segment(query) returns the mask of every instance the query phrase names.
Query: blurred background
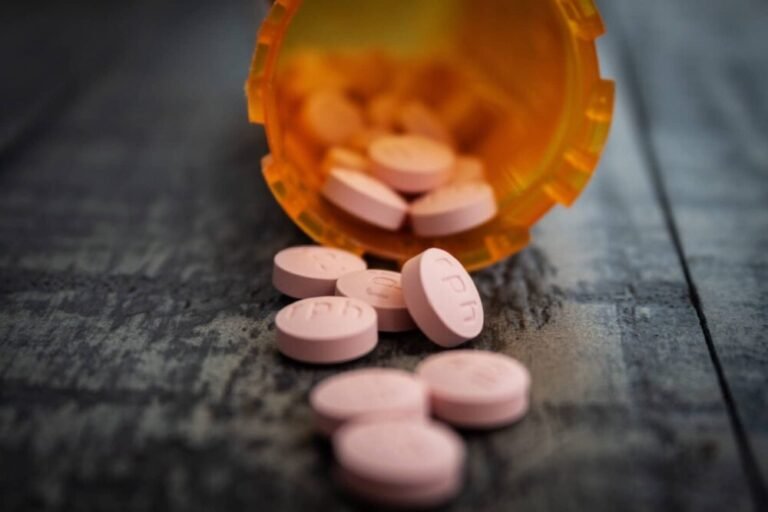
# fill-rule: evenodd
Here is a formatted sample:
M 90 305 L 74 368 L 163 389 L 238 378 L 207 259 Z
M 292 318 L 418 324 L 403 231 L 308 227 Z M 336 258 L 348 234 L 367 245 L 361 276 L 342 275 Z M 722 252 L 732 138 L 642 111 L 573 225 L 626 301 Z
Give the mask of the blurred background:
M 269 287 L 270 258 L 277 249 L 306 240 L 277 207 L 260 177 L 259 160 L 268 151 L 261 128 L 248 124 L 243 90 L 256 32 L 268 4 L 257 0 L 94 2 L 4 2 L 0 9 L 0 343 L 0 510 L 363 510 L 335 491 L 328 473 L 330 450 L 308 433 L 305 394 L 313 382 L 329 373 L 286 365 L 271 351 L 271 319 L 282 304 Z M 603 74 L 617 82 L 616 114 L 608 145 L 592 183 L 571 211 L 559 208 L 537 226 L 531 248 L 476 277 L 487 305 L 489 328 L 476 346 L 510 351 L 531 367 L 536 384 L 531 415 L 520 427 L 486 436 L 468 434 L 470 460 L 468 488 L 449 510 L 768 510 L 768 9 L 765 0 L 599 0 L 608 33 L 599 41 Z M 375 357 L 383 365 L 412 366 L 427 350 L 391 344 Z

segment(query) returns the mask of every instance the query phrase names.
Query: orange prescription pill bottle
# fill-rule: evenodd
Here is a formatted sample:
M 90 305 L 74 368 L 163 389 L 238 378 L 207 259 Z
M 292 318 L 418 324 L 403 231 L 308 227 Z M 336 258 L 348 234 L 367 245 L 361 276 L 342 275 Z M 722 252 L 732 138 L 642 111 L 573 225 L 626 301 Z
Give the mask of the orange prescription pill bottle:
M 613 113 L 614 83 L 600 78 L 595 42 L 605 29 L 593 0 L 277 0 L 273 4 L 259 31 L 246 89 L 250 122 L 264 124 L 271 154 L 262 164 L 264 177 L 277 201 L 296 224 L 318 243 L 402 262 L 431 246 L 450 251 L 471 271 L 493 264 L 527 246 L 531 226 L 556 204 L 571 205 L 589 181 L 606 141 Z M 408 229 L 392 232 L 367 225 L 337 210 L 320 196 L 324 177 L 323 154 L 298 128 L 297 97 L 333 87 L 347 87 L 364 105 L 375 106 L 377 118 L 386 119 L 388 96 L 406 90 L 415 91 L 457 136 L 460 152 L 476 155 L 484 161 L 486 176 L 495 193 L 500 212 L 495 219 L 470 231 L 440 238 L 420 238 Z

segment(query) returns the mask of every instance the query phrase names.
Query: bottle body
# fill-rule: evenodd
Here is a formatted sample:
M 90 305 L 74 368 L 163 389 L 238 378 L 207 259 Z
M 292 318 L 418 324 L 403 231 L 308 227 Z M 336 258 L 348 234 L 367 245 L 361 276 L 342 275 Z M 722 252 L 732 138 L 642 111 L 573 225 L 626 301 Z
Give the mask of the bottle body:
M 440 247 L 454 254 L 469 270 L 488 266 L 523 248 L 529 241 L 529 228 L 556 204 L 570 206 L 585 186 L 596 167 L 610 127 L 613 105 L 613 83 L 600 78 L 594 40 L 604 32 L 600 16 L 591 0 L 415 0 L 407 1 L 391 0 L 278 0 L 261 27 L 247 87 L 250 120 L 264 124 L 272 156 L 263 165 L 264 178 L 283 209 L 307 234 L 320 243 L 402 262 L 429 247 Z M 496 196 L 500 213 L 492 221 L 470 231 L 437 238 L 422 238 L 408 230 L 392 232 L 376 229 L 339 214 L 320 197 L 322 155 L 295 133 L 291 94 L 304 84 L 286 71 L 301 58 L 341 53 L 362 56 L 356 60 L 363 86 L 394 67 L 421 63 L 409 76 L 419 75 L 423 95 L 453 128 L 463 150 L 479 155 L 486 163 L 487 178 Z M 325 72 L 308 87 L 321 87 L 334 76 Z

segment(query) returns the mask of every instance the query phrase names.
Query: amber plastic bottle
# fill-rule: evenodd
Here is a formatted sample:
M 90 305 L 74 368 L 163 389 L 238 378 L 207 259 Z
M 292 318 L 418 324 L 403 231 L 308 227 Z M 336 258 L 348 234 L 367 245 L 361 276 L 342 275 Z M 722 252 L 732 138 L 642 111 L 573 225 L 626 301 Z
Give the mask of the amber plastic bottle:
M 275 198 L 294 222 L 319 243 L 402 262 L 429 246 L 443 247 L 462 261 L 468 269 L 480 269 L 521 250 L 529 241 L 529 228 L 556 204 L 570 206 L 589 181 L 606 141 L 613 113 L 614 84 L 600 77 L 595 41 L 605 30 L 593 0 L 277 0 L 260 28 L 246 89 L 250 121 L 264 124 L 272 156 L 263 165 L 263 174 Z M 468 232 L 437 239 L 420 238 L 407 231 L 392 233 L 367 226 L 341 214 L 319 196 L 319 168 L 300 155 L 301 149 L 286 143 L 286 125 L 291 118 L 281 114 L 276 73 L 290 57 L 300 51 L 327 52 L 339 50 L 381 50 L 407 57 L 448 59 L 469 72 L 492 101 L 496 122 L 476 148 L 483 159 L 501 211 L 494 221 Z

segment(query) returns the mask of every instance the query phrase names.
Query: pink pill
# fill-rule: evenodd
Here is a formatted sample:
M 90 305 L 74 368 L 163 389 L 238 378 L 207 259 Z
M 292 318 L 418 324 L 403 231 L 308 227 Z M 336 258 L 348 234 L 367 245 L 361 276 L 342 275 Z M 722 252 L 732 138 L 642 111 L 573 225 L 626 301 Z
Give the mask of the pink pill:
M 335 430 L 348 421 L 362 419 L 383 419 L 402 418 L 425 419 L 429 414 L 427 389 L 424 383 L 409 373 L 401 370 L 380 368 L 370 368 L 347 372 L 325 379 L 314 387 L 310 395 L 310 403 L 314 412 L 315 424 L 319 431 L 330 436 Z
M 379 330 L 386 332 L 400 332 L 414 329 L 416 325 L 411 317 L 402 294 L 401 277 L 400 273 L 384 270 L 377 270 L 369 269 L 344 275 L 336 283 L 336 295 L 360 299 L 374 307 L 377 313 Z
M 374 175 L 395 189 L 407 193 L 422 193 L 435 188 L 447 182 L 450 177 L 455 160 L 454 152 L 449 146 L 420 136 L 410 135 L 391 135 L 380 137 L 371 143 L 368 149 L 368 155 L 372 163 L 372 171 Z
M 286 356 L 303 362 L 321 364 L 329 364 L 345 362 L 361 357 L 373 350 L 378 342 L 378 336 L 375 311 L 371 306 L 357 299 L 341 297 L 313 297 L 296 302 L 283 308 L 276 316 L 277 348 Z
M 298 115 L 297 121 L 301 124 L 306 132 L 318 143 L 329 146 L 343 143 L 359 130 L 363 129 L 364 123 L 362 112 L 355 103 L 339 91 L 329 89 L 315 92 L 306 98 Z
M 409 311 L 420 330 L 432 341 L 444 347 L 453 347 L 474 338 L 480 334 L 484 321 L 483 306 L 478 292 L 472 279 L 458 260 L 444 250 L 431 248 L 407 261 L 402 269 L 402 279 L 403 295 Z
M 393 231 L 399 229 L 402 225 L 407 213 L 408 206 L 404 199 L 389 187 L 377 179 L 357 171 L 349 170 L 337 167 L 331 170 L 322 189 L 323 196 L 338 207 L 361 220 L 378 227 Z
M 418 236 L 430 237 L 445 236 L 466 231 L 481 225 L 496 217 L 498 210 L 493 190 L 487 183 L 480 181 L 463 181 L 454 182 L 434 190 L 411 204 L 410 209 L 411 222 L 414 231 Z
M 303 298 L 334 295 L 336 280 L 347 273 L 363 270 L 368 266 L 364 260 L 353 254 L 339 249 L 317 246 L 298 246 L 285 249 L 277 253 L 274 258 L 273 275 L 273 285 L 281 292 L 293 298 Z
M 341 469 L 341 481 L 350 491 L 370 500 L 398 506 L 425 506 L 443 503 L 457 494 L 462 484 L 465 449 L 462 441 L 452 430 L 431 421 L 384 420 L 351 422 L 337 431 L 333 438 L 334 452 Z
M 416 372 L 418 376 L 425 380 L 430 390 L 432 410 L 436 417 L 457 426 L 476 428 L 492 428 L 509 424 L 519 419 L 527 412 L 529 401 L 530 375 L 526 368 L 516 360 L 505 355 L 491 352 L 467 350 L 445 352 L 428 357 L 418 366 Z

